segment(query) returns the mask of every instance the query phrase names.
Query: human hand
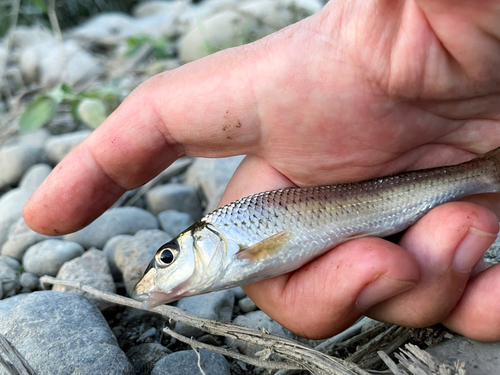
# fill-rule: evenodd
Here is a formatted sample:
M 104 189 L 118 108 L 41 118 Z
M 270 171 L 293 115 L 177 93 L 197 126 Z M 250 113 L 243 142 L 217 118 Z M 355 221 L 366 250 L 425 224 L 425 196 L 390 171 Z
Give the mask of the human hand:
M 84 142 L 71 152 L 57 167 L 25 206 L 25 220 L 33 229 L 48 234 L 68 233 L 87 225 L 111 205 L 126 190 L 140 186 L 182 155 L 213 157 L 248 154 L 228 186 L 223 203 L 255 192 L 290 186 L 320 185 L 362 180 L 404 170 L 458 163 L 500 146 L 500 86 L 500 2 L 446 1 L 350 1 L 329 2 L 322 12 L 255 43 L 219 53 L 154 77 L 142 85 Z M 484 269 L 480 259 L 495 237 L 499 221 L 487 207 L 500 214 L 498 196 L 490 195 L 474 199 L 479 205 L 468 202 L 451 203 L 435 208 L 405 233 L 397 245 L 378 238 L 365 238 L 344 243 L 299 270 L 245 287 L 247 294 L 270 316 L 302 337 L 328 337 L 345 328 L 362 314 L 392 323 L 423 327 L 440 321 L 458 332 L 480 340 L 500 340 L 500 265 Z

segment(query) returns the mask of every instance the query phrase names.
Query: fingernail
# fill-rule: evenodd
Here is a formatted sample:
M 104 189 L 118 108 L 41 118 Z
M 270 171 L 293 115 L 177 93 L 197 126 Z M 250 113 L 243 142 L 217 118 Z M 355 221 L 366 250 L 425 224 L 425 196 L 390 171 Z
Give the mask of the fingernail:
M 480 259 L 484 253 L 494 241 L 498 237 L 494 234 L 482 231 L 472 227 L 470 227 L 464 238 L 462 240 L 457 248 L 454 259 L 454 268 L 461 273 L 469 273 Z M 477 249 L 482 250 L 479 253 Z
M 376 304 L 403 292 L 411 288 L 415 285 L 415 282 L 404 280 L 393 279 L 383 275 L 365 287 L 358 297 L 356 303 L 357 307 L 362 311 L 364 311 Z

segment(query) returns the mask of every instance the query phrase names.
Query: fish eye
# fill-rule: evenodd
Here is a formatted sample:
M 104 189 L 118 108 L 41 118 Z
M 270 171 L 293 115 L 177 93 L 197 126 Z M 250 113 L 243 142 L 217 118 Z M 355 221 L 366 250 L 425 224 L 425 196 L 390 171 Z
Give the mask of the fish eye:
M 155 256 L 156 263 L 160 267 L 166 267 L 173 263 L 179 253 L 179 249 L 177 244 L 173 243 L 167 243 L 160 248 L 157 252 Z

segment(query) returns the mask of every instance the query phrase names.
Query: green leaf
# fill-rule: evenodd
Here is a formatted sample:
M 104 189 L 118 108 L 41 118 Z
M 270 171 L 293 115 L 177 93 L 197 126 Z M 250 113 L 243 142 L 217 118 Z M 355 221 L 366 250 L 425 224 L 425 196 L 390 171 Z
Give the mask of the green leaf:
M 21 131 L 26 132 L 32 131 L 40 128 L 56 115 L 57 111 L 57 102 L 52 98 L 48 96 L 44 95 L 36 98 L 28 105 L 19 120 L 19 127 Z
M 78 116 L 83 123 L 88 126 L 94 129 L 98 127 L 106 118 L 108 114 L 105 103 L 102 100 L 93 98 L 85 98 L 78 104 L 77 111 Z

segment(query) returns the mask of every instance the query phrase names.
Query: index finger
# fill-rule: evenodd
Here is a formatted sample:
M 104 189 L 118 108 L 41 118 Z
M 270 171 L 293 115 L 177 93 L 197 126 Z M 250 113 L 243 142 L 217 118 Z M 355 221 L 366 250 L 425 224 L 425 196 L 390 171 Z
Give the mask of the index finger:
M 23 213 L 27 224 L 34 230 L 44 234 L 57 235 L 72 232 L 86 226 L 113 204 L 126 190 L 138 187 L 157 175 L 177 158 L 185 155 L 213 157 L 221 157 L 251 152 L 259 137 L 258 121 L 252 87 L 253 83 L 245 73 L 256 53 L 249 49 L 244 61 L 240 61 L 235 50 L 227 50 L 154 77 L 137 88 L 108 119 L 83 142 L 64 158 L 26 204 Z

